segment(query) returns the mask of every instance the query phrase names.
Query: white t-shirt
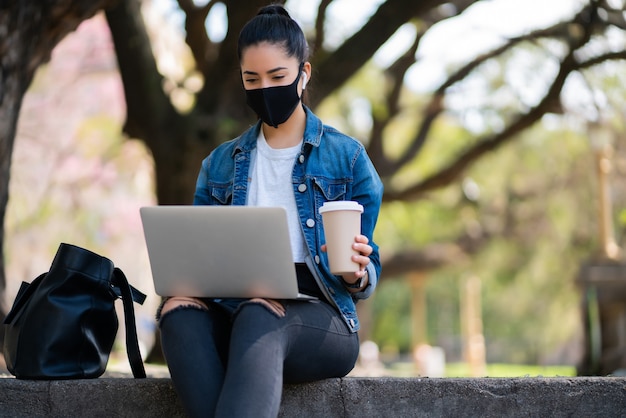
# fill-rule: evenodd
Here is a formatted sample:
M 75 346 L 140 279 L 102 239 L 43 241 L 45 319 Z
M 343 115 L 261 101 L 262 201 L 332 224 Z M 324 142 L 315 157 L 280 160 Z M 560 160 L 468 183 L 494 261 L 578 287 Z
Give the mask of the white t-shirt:
M 248 193 L 247 204 L 251 206 L 276 206 L 286 208 L 293 257 L 293 261 L 299 263 L 304 261 L 306 252 L 304 239 L 294 195 L 292 180 L 293 166 L 302 148 L 302 140 L 294 147 L 279 149 L 272 148 L 268 145 L 261 128 L 257 141 L 256 153 L 252 154 L 250 171 L 251 175 L 251 181 Z

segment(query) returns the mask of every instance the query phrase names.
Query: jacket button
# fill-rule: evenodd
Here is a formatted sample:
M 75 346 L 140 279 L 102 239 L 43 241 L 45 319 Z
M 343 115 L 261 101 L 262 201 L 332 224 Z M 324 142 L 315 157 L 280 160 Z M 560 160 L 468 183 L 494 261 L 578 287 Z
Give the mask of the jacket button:
M 301 153 L 298 159 L 298 160 L 300 163 L 304 163 L 305 159 L 305 156 L 302 154 Z
M 304 192 L 308 189 L 307 188 L 306 184 L 300 184 L 298 187 L 298 191 L 300 192 Z
M 311 228 L 315 226 L 315 221 L 313 219 L 309 218 L 310 219 L 307 219 L 306 223 L 307 227 Z
M 320 263 L 320 259 L 319 255 L 315 255 L 315 263 L 318 264 Z

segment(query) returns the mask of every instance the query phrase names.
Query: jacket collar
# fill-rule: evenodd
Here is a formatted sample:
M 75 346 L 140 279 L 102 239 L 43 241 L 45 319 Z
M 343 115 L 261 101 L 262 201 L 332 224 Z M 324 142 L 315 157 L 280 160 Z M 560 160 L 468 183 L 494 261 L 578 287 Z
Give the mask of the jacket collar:
M 323 125 L 321 121 L 307 106 L 303 106 L 306 114 L 306 124 L 303 143 L 317 148 L 320 144 L 323 131 Z M 256 148 L 256 141 L 258 137 L 262 122 L 260 119 L 256 124 L 251 127 L 235 140 L 235 145 L 233 148 L 232 156 L 240 152 L 249 152 Z

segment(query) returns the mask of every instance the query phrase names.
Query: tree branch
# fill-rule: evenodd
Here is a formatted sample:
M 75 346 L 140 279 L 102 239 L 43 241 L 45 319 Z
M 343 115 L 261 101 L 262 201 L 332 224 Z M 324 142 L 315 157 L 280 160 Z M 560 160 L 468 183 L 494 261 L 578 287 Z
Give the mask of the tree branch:
M 576 52 L 588 42 L 594 29 L 595 11 L 594 7 L 586 7 L 573 19 L 584 30 L 571 32 L 568 38 L 569 52 L 566 57 L 562 60 L 559 72 L 541 102 L 527 113 L 518 115 L 503 131 L 485 138 L 463 153 L 451 163 L 436 173 L 413 186 L 401 191 L 394 191 L 387 189 L 384 197 L 384 201 L 403 200 L 414 200 L 427 191 L 446 186 L 458 178 L 466 168 L 483 155 L 494 150 L 505 143 L 513 139 L 516 134 L 531 126 L 545 114 L 556 108 L 560 108 L 560 93 L 569 74 L 579 69 L 580 65 L 576 58 Z M 490 53 L 476 59 L 453 75 L 437 92 L 441 94 L 443 89 L 455 82 L 463 73 L 469 73 L 470 69 L 485 59 L 528 37 L 528 36 L 513 39 L 508 43 Z M 553 28 L 560 29 L 561 25 L 557 25 Z
M 318 11 L 315 23 L 315 38 L 312 47 L 311 55 L 316 56 L 318 51 L 322 51 L 324 40 L 325 42 L 325 29 L 324 24 L 326 17 L 326 12 L 328 7 L 332 2 L 334 0 L 322 0 L 318 7 Z
M 407 0 L 388 0 L 383 3 L 363 27 L 351 37 L 344 42 L 339 48 L 330 54 L 322 53 L 314 61 L 319 79 L 325 81 L 317 86 L 311 98 L 312 107 L 316 106 L 326 97 L 342 85 L 360 69 L 395 32 L 402 25 L 439 5 L 448 3 L 444 0 L 425 0 L 421 1 Z
M 478 253 L 491 239 L 494 233 L 482 228 L 478 231 L 467 231 L 459 236 L 453 241 L 446 243 L 437 243 L 431 244 L 421 249 L 409 249 L 392 253 L 389 257 L 383 257 L 381 260 L 384 276 L 392 278 L 411 272 L 426 272 L 435 270 L 447 265 L 453 265 L 469 261 L 472 255 Z
M 197 69 L 204 74 L 207 70 L 207 66 L 218 58 L 217 49 L 214 44 L 210 41 L 205 28 L 205 23 L 209 12 L 217 0 L 212 0 L 202 7 L 196 7 L 192 0 L 178 0 L 179 5 L 186 16 L 185 22 L 186 42 L 190 49 L 195 60 Z
M 232 95 L 233 92 L 241 90 L 241 79 L 239 71 L 239 64 L 237 54 L 237 43 L 240 30 L 254 16 L 256 11 L 268 3 L 263 0 L 248 0 L 243 8 L 238 0 L 223 1 L 227 8 L 228 20 L 228 29 L 224 40 L 216 46 L 219 59 L 212 61 L 210 65 L 198 64 L 198 68 L 204 68 L 204 86 L 198 94 L 197 108 L 204 114 L 214 115 L 218 119 L 249 120 L 251 115 L 246 106 L 244 95 Z M 194 52 L 194 56 L 200 54 Z
M 426 115 L 418 136 L 412 141 L 413 147 L 404 154 L 405 158 L 394 162 L 386 157 L 383 147 L 383 133 L 386 128 L 401 111 L 398 107 L 399 99 L 404 83 L 404 77 L 411 66 L 417 61 L 416 55 L 421 39 L 430 27 L 442 21 L 459 15 L 465 11 L 468 7 L 477 1 L 471 0 L 457 0 L 454 4 L 454 11 L 446 11 L 442 8 L 435 8 L 424 14 L 419 23 L 415 23 L 416 28 L 422 28 L 418 32 L 413 44 L 391 67 L 387 69 L 386 73 L 392 80 L 393 86 L 387 101 L 388 112 L 382 117 L 372 114 L 373 125 L 369 143 L 368 151 L 379 172 L 384 176 L 393 173 L 414 157 L 420 149 L 432 122 L 443 108 L 443 94 L 439 95 L 435 94 L 431 103 L 426 109 Z M 412 153 L 413 157 L 406 155 Z
M 423 32 L 417 34 L 413 43 L 410 48 L 391 65 L 385 72 L 391 83 L 391 88 L 386 100 L 387 110 L 383 115 L 378 112 L 372 112 L 372 116 L 373 124 L 369 143 L 368 152 L 379 173 L 383 174 L 388 173 L 391 166 L 389 159 L 385 156 L 383 143 L 384 131 L 390 122 L 400 113 L 401 109 L 399 105 L 400 95 L 404 88 L 404 79 L 407 71 L 416 61 L 416 54 Z

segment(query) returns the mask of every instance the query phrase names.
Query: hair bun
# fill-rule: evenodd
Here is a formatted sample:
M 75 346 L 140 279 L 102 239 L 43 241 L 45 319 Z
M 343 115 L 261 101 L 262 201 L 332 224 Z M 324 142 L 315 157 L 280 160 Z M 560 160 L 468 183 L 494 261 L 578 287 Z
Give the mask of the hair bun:
M 272 5 L 265 6 L 260 9 L 258 13 L 258 15 L 281 15 L 286 17 L 291 18 L 289 14 L 285 8 L 280 4 L 270 4 Z

